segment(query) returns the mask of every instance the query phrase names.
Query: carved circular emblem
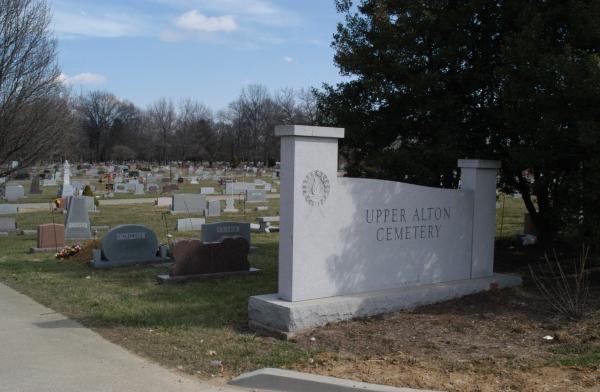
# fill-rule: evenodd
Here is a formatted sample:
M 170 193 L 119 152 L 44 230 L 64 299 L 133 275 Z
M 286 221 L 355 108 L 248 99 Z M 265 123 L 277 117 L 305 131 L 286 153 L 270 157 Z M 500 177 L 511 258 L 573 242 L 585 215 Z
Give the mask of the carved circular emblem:
M 318 206 L 324 204 L 330 192 L 330 182 L 327 176 L 321 171 L 316 170 L 309 173 L 303 180 L 302 189 L 305 199 L 310 206 Z

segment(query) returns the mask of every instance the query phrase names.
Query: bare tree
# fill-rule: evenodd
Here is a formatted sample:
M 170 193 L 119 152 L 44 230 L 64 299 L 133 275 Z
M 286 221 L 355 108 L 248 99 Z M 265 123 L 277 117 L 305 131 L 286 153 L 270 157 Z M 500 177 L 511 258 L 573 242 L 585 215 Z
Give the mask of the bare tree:
M 171 138 L 175 131 L 177 123 L 177 118 L 174 106 L 170 99 L 162 98 L 153 103 L 149 110 L 149 114 L 152 125 L 157 134 L 158 140 L 157 140 L 161 161 L 166 163 L 168 156 L 169 146 Z
M 283 88 L 278 91 L 275 96 L 275 102 L 277 106 L 279 113 L 279 121 L 283 124 L 293 124 L 297 122 L 298 112 L 296 102 L 296 95 L 295 91 L 291 88 Z
M 50 153 L 60 140 L 59 136 L 63 128 L 65 119 L 69 118 L 69 112 L 66 100 L 61 94 L 62 88 L 59 78 L 60 72 L 56 62 L 56 42 L 50 33 L 51 11 L 44 0 L 0 0 L 0 175 L 8 175 L 14 170 L 6 165 L 10 160 L 19 160 L 23 168 Z
M 177 143 L 180 157 L 184 160 L 197 158 L 202 155 L 207 156 L 211 153 L 214 146 L 211 146 L 212 122 L 212 113 L 207 107 L 198 102 L 189 98 L 184 100 L 180 104 L 177 132 Z
M 78 108 L 82 122 L 82 127 L 88 138 L 90 152 L 94 159 L 100 161 L 105 160 L 108 156 L 108 152 L 111 146 L 111 132 L 116 122 L 122 114 L 123 104 L 116 96 L 108 92 L 100 91 L 93 91 L 79 98 Z
M 298 107 L 299 115 L 301 119 L 300 122 L 307 125 L 317 125 L 319 120 L 319 115 L 317 101 L 317 96 L 315 93 L 314 89 L 302 89 L 297 92 L 298 103 Z

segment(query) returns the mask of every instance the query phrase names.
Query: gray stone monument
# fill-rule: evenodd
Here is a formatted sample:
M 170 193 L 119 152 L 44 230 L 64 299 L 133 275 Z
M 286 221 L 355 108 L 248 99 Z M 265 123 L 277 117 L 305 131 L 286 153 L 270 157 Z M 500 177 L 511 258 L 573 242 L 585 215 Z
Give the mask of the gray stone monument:
M 208 206 L 205 210 L 205 216 L 210 217 L 215 217 L 220 216 L 221 212 L 220 200 L 209 200 L 207 204 L 208 204 Z
M 65 222 L 65 239 L 70 240 L 83 240 L 92 238 L 90 222 L 86 201 L 86 197 L 80 196 L 74 196 L 70 198 L 68 205 L 68 210 Z
M 203 212 L 206 207 L 206 196 L 199 194 L 183 194 L 176 194 L 172 196 L 171 211 L 173 213 L 194 213 Z
M 247 190 L 246 193 L 246 202 L 251 203 L 267 202 L 266 201 L 266 193 L 264 189 L 255 189 L 253 190 Z
M 40 187 L 40 179 L 39 175 L 35 174 L 32 174 L 32 178 L 29 191 L 29 194 L 40 194 L 42 193 Z
M 206 224 L 202 225 L 201 239 L 203 243 L 208 242 L 219 242 L 222 237 L 240 236 L 247 240 L 250 245 L 250 224 L 246 222 L 233 222 L 227 221 L 225 222 L 219 222 L 211 224 Z
M 234 199 L 232 195 L 228 195 L 228 196 L 226 199 L 226 205 L 224 211 L 226 213 L 237 213 L 239 210 L 235 208 L 235 203 Z
M 18 209 L 16 205 L 12 204 L 0 204 L 0 215 L 7 214 L 16 214 L 18 211 Z
M 17 226 L 15 218 L 11 218 L 3 217 L 4 218 L 0 218 L 0 232 L 5 233 L 9 233 L 17 230 Z
M 178 231 L 200 231 L 205 223 L 206 222 L 204 218 L 185 218 L 181 219 L 178 219 L 176 229 Z
M 24 197 L 24 189 L 22 185 L 6 185 L 5 192 L 5 199 L 10 202 L 14 202 L 19 200 L 19 199 Z
M 125 266 L 137 264 L 159 263 L 171 261 L 170 259 L 159 254 L 166 254 L 166 250 L 160 250 L 157 238 L 154 232 L 148 228 L 142 225 L 119 225 L 108 231 L 102 240 L 101 249 L 94 251 L 94 257 L 91 264 L 94 268 L 107 268 Z

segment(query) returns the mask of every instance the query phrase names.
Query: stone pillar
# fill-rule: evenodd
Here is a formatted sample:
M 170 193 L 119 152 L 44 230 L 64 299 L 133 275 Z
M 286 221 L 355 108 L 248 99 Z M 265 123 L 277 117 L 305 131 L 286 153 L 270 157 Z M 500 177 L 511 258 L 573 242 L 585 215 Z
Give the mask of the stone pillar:
M 344 138 L 344 128 L 337 128 L 291 125 L 275 127 L 275 135 L 281 137 L 280 204 L 279 279 L 278 297 L 289 302 L 300 299 L 293 294 L 295 284 L 302 279 L 302 272 L 293 269 L 300 269 L 305 258 L 310 257 L 310 252 L 319 247 L 319 243 L 303 243 L 303 233 L 309 231 L 313 234 L 325 229 L 321 223 L 325 219 L 329 206 L 327 202 L 335 188 L 331 186 L 337 180 L 338 158 L 338 139 Z M 324 241 L 330 240 L 323 237 Z
M 489 277 L 493 275 L 494 247 L 494 242 L 496 226 L 496 192 L 497 172 L 500 167 L 500 162 L 491 160 L 459 159 L 458 166 L 461 170 L 461 189 L 473 191 L 474 195 L 472 246 L 471 278 Z

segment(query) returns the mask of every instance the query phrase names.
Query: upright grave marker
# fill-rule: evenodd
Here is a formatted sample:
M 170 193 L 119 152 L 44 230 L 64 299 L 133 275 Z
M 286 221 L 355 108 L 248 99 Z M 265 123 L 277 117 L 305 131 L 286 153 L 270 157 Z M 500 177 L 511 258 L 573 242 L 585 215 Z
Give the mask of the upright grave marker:
M 71 171 L 69 162 L 66 159 L 65 162 L 63 166 L 63 184 L 61 188 L 59 196 L 62 197 L 66 197 L 73 196 L 74 194 L 74 188 L 72 184 L 70 182 Z
M 253 190 L 247 190 L 246 193 L 246 202 L 251 203 L 267 202 L 266 201 L 266 193 L 264 189 L 255 189 Z
M 0 217 L 0 233 L 8 233 L 13 232 L 17 230 L 17 226 L 15 218 L 4 217 Z
M 520 284 L 520 278 L 493 273 L 496 173 L 499 165 L 496 161 L 459 160 L 463 190 L 422 187 L 404 183 L 369 179 L 337 178 L 338 139 L 343 137 L 344 129 L 303 126 L 282 126 L 276 128 L 276 134 L 281 137 L 281 196 L 279 258 L 279 293 L 252 297 L 249 302 L 249 317 L 253 326 L 285 332 L 292 332 L 333 321 L 403 309 L 486 290 L 493 286 L 506 287 Z
M 192 213 L 203 212 L 206 207 L 206 196 L 199 194 L 177 194 L 172 196 L 171 213 Z
M 10 202 L 14 202 L 19 200 L 19 199 L 24 197 L 24 189 L 22 185 L 6 185 L 5 190 L 5 199 Z
M 101 249 L 94 252 L 94 258 L 90 264 L 95 268 L 108 268 L 138 264 L 157 263 L 167 262 L 170 259 L 159 255 L 159 246 L 157 238 L 153 231 L 142 225 L 119 225 L 108 231 L 102 240 Z
M 209 224 L 202 224 L 201 239 L 203 243 L 216 242 L 220 241 L 224 237 L 228 237 L 239 236 L 247 240 L 248 244 L 251 244 L 250 224 L 245 222 L 230 222 L 226 221 L 224 222 L 220 222 Z
M 16 214 L 18 211 L 18 209 L 16 205 L 12 204 L 0 204 L 0 215 L 7 214 Z
M 207 207 L 205 211 L 205 216 L 210 217 L 216 217 L 220 216 L 221 212 L 221 209 L 220 200 L 209 200 L 207 203 Z
M 74 196 L 69 199 L 67 214 L 65 222 L 65 238 L 69 240 L 83 240 L 92 238 L 90 222 L 86 200 L 86 196 Z
M 29 191 L 29 194 L 40 194 L 42 193 L 40 187 L 40 176 L 35 173 L 33 173 Z
M 31 248 L 31 252 L 43 252 L 52 251 L 54 252 L 65 246 L 65 227 L 61 224 L 42 224 L 37 227 L 37 248 Z

